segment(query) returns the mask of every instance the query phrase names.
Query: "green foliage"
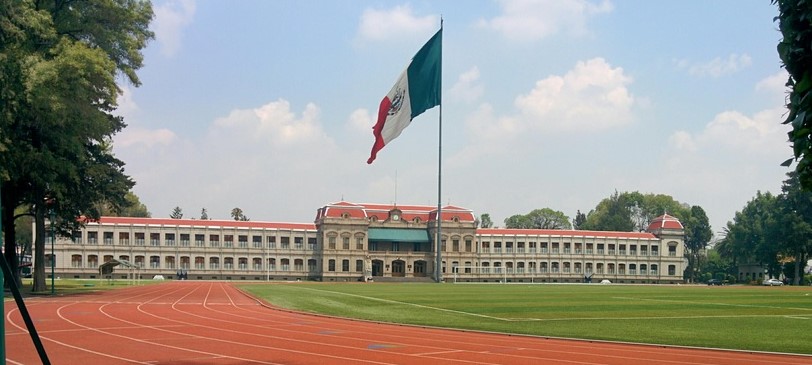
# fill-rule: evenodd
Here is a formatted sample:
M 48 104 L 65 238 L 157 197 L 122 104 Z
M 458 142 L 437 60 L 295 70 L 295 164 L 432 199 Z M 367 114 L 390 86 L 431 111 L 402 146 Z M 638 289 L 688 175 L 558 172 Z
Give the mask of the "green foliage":
M 182 219 L 183 215 L 182 209 L 180 207 L 176 206 L 173 210 L 170 215 L 170 218 L 175 219 Z
M 232 209 L 231 214 L 232 218 L 236 221 L 251 221 L 249 220 L 251 219 L 244 215 L 244 214 L 241 208 L 236 207 Z
M 504 220 L 505 228 L 530 229 L 571 229 L 570 220 L 563 212 L 553 210 L 549 208 L 544 208 L 540 209 L 536 209 L 525 215 L 514 215 Z
M 782 186 L 782 193 L 778 196 L 759 192 L 741 211 L 736 213 L 733 221 L 727 223 L 724 239 L 720 241 L 717 248 L 722 256 L 739 263 L 752 263 L 764 265 L 771 276 L 779 276 L 782 266 L 786 269 L 788 264 L 792 269 L 791 275 L 786 275 L 794 279 L 793 284 L 800 284 L 803 268 L 812 251 L 812 193 L 802 190 L 798 172 L 789 172 Z
M 481 216 L 480 223 L 480 227 L 483 228 L 489 228 L 493 227 L 493 222 L 489 214 L 484 212 Z
M 788 135 L 793 148 L 793 159 L 785 161 L 782 165 L 789 166 L 793 160 L 797 161 L 796 169 L 802 186 L 806 189 L 812 189 L 812 100 L 809 96 L 812 89 L 812 7 L 807 0 L 772 0 L 773 5 L 778 5 L 779 15 L 773 19 L 779 22 L 779 29 L 782 35 L 782 39 L 777 46 L 777 51 L 783 66 L 787 71 L 789 75 L 786 85 L 790 90 L 787 100 L 788 113 L 783 123 L 791 125 L 791 130 Z
M 588 230 L 611 231 L 643 231 L 654 218 L 666 213 L 676 217 L 685 224 L 689 215 L 689 207 L 675 200 L 670 196 L 662 194 L 644 194 L 637 192 L 626 192 L 620 193 L 615 191 L 613 195 L 601 201 L 594 210 L 590 211 L 582 225 L 582 229 Z
M 573 224 L 572 222 L 573 229 L 578 230 L 582 229 L 582 228 L 586 222 L 587 219 L 585 214 L 577 210 L 577 212 L 574 219 L 573 220 Z
M 685 229 L 685 238 L 686 256 L 688 259 L 688 265 L 685 273 L 687 278 L 696 283 L 698 273 L 702 270 L 703 251 L 707 246 L 713 236 L 709 221 L 704 209 L 699 206 L 692 206 L 688 211 L 688 215 L 683 222 Z
M 0 177 L 2 181 L 4 226 L 14 227 L 8 210 L 23 205 L 29 207 L 34 215 L 38 238 L 35 244 L 35 262 L 44 263 L 44 216 L 54 214 L 61 231 L 68 232 L 78 224 L 77 217 L 98 218 L 108 206 L 116 210 L 127 206 L 126 194 L 135 183 L 124 173 L 124 163 L 113 156 L 110 146 L 111 137 L 125 126 L 123 120 L 113 114 L 120 91 L 116 83 L 116 76 L 120 72 L 134 85 L 140 84 L 135 71 L 143 65 L 141 51 L 153 34 L 148 28 L 153 15 L 149 0 L 100 0 L 96 1 L 5 1 L 0 4 Z M 34 273 L 34 290 L 42 290 L 44 286 L 44 273 L 42 265 L 36 265 Z M 14 230 L 6 231 L 6 256 L 15 252 Z
M 275 305 L 303 311 L 380 321 L 533 335 L 750 350 L 789 352 L 812 354 L 812 332 L 808 331 L 808 321 L 799 318 L 812 318 L 812 304 L 808 299 L 812 288 L 785 287 L 779 288 L 745 287 L 599 285 L 505 285 L 483 284 L 450 285 L 426 284 L 344 284 L 299 283 L 291 285 L 246 284 L 241 287 Z M 741 333 L 758 333 L 760 336 L 742 336 Z M 776 338 L 782 341 L 765 341 L 764 338 Z

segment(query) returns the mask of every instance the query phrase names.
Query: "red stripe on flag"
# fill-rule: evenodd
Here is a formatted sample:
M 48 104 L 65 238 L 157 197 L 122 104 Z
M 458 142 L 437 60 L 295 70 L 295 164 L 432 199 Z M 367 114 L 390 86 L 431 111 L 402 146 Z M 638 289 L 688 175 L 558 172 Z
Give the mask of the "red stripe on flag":
M 377 152 L 381 150 L 384 146 L 385 142 L 382 136 L 382 131 L 384 127 L 389 111 L 391 107 L 391 101 L 387 95 L 382 100 L 379 107 L 377 122 L 373 128 L 373 134 L 375 138 L 375 142 L 372 148 L 370 157 L 366 163 L 371 164 L 376 158 Z

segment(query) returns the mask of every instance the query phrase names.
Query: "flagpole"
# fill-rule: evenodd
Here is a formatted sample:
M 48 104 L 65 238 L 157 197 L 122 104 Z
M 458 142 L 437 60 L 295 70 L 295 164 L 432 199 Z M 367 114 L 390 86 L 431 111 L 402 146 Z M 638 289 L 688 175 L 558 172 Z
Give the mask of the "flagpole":
M 437 213 L 436 265 L 436 281 L 439 283 L 443 281 L 442 272 L 442 205 L 442 151 L 442 96 L 441 96 L 439 106 L 439 115 L 438 152 L 438 190 Z M 439 89 L 440 95 L 442 95 L 442 79 L 440 76 L 440 84 Z M 440 31 L 443 31 L 443 20 L 441 15 L 440 24 Z M 442 69 L 442 50 L 440 53 L 440 66 Z

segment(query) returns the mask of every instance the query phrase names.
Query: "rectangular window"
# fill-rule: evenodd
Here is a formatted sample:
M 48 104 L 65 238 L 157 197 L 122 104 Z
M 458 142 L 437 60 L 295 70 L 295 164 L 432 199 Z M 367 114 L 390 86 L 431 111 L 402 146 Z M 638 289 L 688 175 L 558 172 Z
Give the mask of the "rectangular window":
M 471 252 L 472 250 L 472 241 L 470 240 L 465 240 L 465 252 Z
M 349 270 L 350 260 L 344 259 L 346 260 L 342 260 L 342 271 L 345 272 L 349 272 Z
M 328 271 L 333 272 L 335 272 L 336 266 L 336 262 L 334 259 L 330 259 L 328 262 Z
M 294 237 L 294 246 L 296 250 L 302 250 L 303 248 L 303 237 Z
M 460 243 L 458 239 L 453 239 L 452 242 L 452 251 L 455 252 L 459 252 L 460 250 Z
M 239 235 L 238 238 L 238 244 L 240 248 L 247 248 L 248 246 L 248 236 L 246 235 Z
M 164 238 L 166 246 L 174 246 L 175 244 L 175 234 L 173 233 L 166 233 Z
M 233 235 L 224 235 L 224 247 L 228 247 L 229 248 L 233 247 L 233 239 L 234 241 Z
M 158 233 L 150 233 L 150 245 L 153 246 L 159 246 L 160 244 L 160 234 Z
M 268 236 L 267 239 L 268 244 L 268 248 L 274 249 L 275 247 L 276 249 L 276 237 L 274 236 Z
M 262 246 L 262 236 L 254 235 L 256 236 L 252 236 L 252 243 L 253 243 L 252 247 L 255 248 L 261 248 Z
M 195 234 L 195 245 L 200 247 L 203 246 L 204 246 L 204 235 L 202 234 Z
M 103 235 L 103 241 L 104 245 L 112 245 L 113 243 L 113 232 L 104 232 Z
M 290 249 L 290 237 L 281 237 L 281 242 L 280 240 L 281 248 L 284 249 Z
M 350 242 L 350 237 L 342 237 L 342 248 L 345 250 L 349 250 Z
M 328 245 L 329 249 L 335 249 L 336 247 L 336 237 L 328 237 Z
M 317 246 L 317 238 L 315 237 L 309 237 L 308 240 L 308 250 L 316 250 Z
M 364 263 L 363 260 L 356 260 L 356 264 L 355 271 L 358 272 L 363 272 L 364 267 Z
M 361 237 L 356 237 L 356 249 L 359 250 L 363 250 L 364 248 L 363 242 L 363 238 Z

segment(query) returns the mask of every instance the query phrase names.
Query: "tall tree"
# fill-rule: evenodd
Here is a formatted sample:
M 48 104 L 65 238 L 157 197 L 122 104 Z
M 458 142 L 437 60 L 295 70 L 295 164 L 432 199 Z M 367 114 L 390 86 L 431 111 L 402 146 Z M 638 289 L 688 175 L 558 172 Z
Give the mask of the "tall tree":
M 686 275 L 692 282 L 696 282 L 702 269 L 701 265 L 703 253 L 713 236 L 709 221 L 704 209 L 699 206 L 692 206 L 690 210 L 690 215 L 683 223 L 685 230 L 685 237 L 686 257 L 688 260 L 688 265 L 686 269 Z
M 778 6 L 779 14 L 775 19 L 779 22 L 779 28 L 782 34 L 782 38 L 777 47 L 778 54 L 783 65 L 789 75 L 786 85 L 791 90 L 786 100 L 788 112 L 783 123 L 791 125 L 791 130 L 788 135 L 793 148 L 794 158 L 784 162 L 783 166 L 790 166 L 793 160 L 797 161 L 796 169 L 801 185 L 807 190 L 812 189 L 812 141 L 812 97 L 808 97 L 812 91 L 812 27 L 809 22 L 812 17 L 812 8 L 808 2 L 803 0 L 772 0 L 773 4 Z
M 35 267 L 33 291 L 45 290 L 44 257 L 45 217 L 54 216 L 61 232 L 68 232 L 78 223 L 77 216 L 97 218 L 100 213 L 98 202 L 104 200 L 116 207 L 125 206 L 125 195 L 134 182 L 122 172 L 124 163 L 113 156 L 109 148 L 111 137 L 125 126 L 122 119 L 113 115 L 120 90 L 115 82 L 118 72 L 137 87 L 140 83 L 135 72 L 142 64 L 141 50 L 153 35 L 147 28 L 153 15 L 150 2 L 141 0 L 106 0 L 102 1 L 21 1 L 3 2 L 0 6 L 0 106 L 0 169 L 4 226 L 13 228 L 13 208 L 22 205 L 30 206 L 34 217 L 37 240 L 34 244 Z M 12 266 L 16 264 L 14 242 L 13 233 L 6 233 L 6 256 Z
M 570 220 L 563 212 L 558 211 L 548 208 L 544 208 L 540 209 L 536 209 L 525 215 L 514 215 L 504 220 L 506 228 L 540 229 L 571 229 Z
M 176 206 L 173 210 L 170 215 L 170 218 L 175 219 L 182 219 L 183 215 L 182 209 L 180 207 Z
M 724 236 L 717 246 L 717 248 L 721 255 L 737 264 L 759 264 L 767 268 L 769 274 L 774 275 L 780 271 L 780 265 L 778 261 L 778 255 L 780 250 L 778 241 L 780 237 L 775 214 L 777 212 L 778 198 L 770 193 L 757 192 L 756 196 L 746 204 L 742 211 L 736 212 L 732 222 L 728 223 L 724 230 Z
M 779 197 L 779 229 L 783 238 L 781 252 L 784 257 L 791 258 L 793 262 L 792 275 L 794 285 L 799 285 L 803 276 L 803 270 L 812 250 L 812 193 L 801 188 L 797 172 L 789 172 L 782 185 L 782 193 Z
M 572 222 L 573 229 L 578 230 L 582 229 L 582 227 L 586 222 L 586 214 L 582 213 L 578 209 L 574 219 L 573 220 L 573 224 Z
M 244 214 L 241 208 L 236 207 L 232 209 L 231 214 L 232 218 L 236 221 L 249 221 L 250 219 L 246 216 Z
M 493 222 L 490 216 L 491 215 L 487 213 L 483 213 L 481 216 L 480 221 L 480 227 L 483 228 L 492 228 L 493 226 Z

